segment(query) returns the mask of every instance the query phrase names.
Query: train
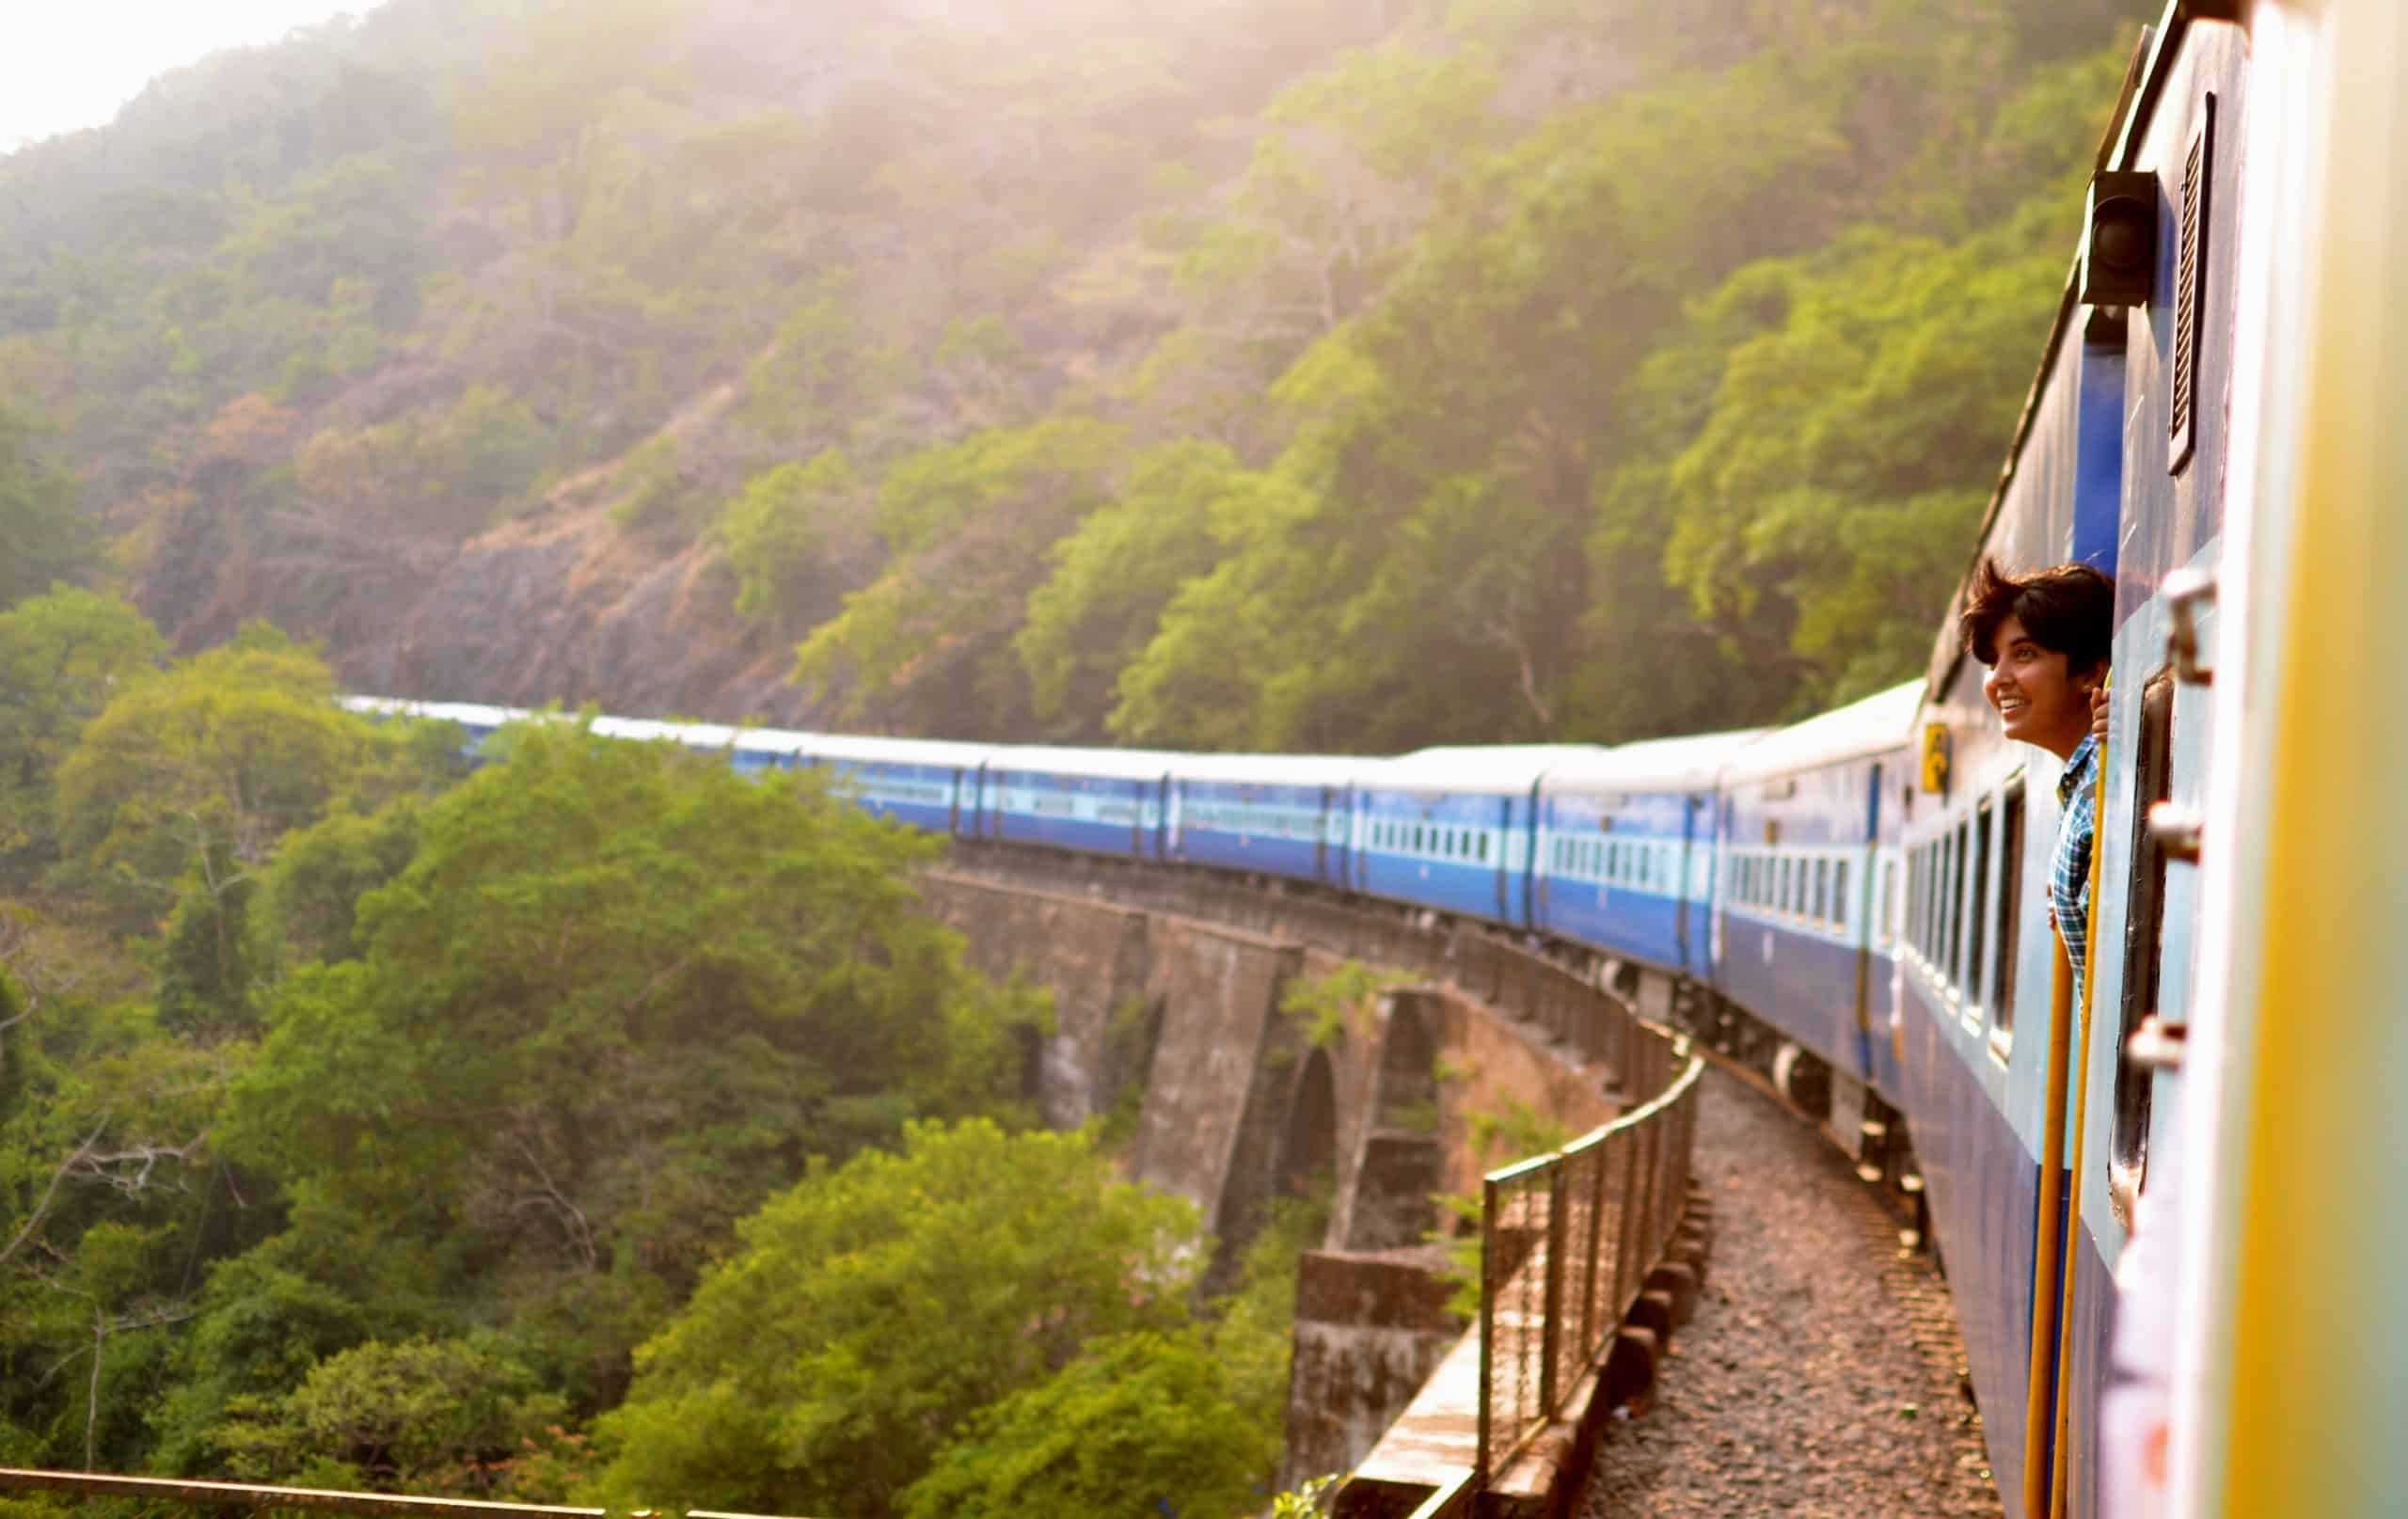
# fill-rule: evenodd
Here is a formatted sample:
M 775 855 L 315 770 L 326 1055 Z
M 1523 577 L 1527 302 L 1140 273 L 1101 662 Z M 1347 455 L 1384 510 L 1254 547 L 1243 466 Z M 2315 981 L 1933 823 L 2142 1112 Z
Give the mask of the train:
M 2090 986 L 2071 985 L 2042 890 L 2061 811 L 2055 756 L 2004 738 L 1947 606 L 1919 677 L 1795 725 L 1614 745 L 1446 748 L 1380 758 L 1038 748 L 599 720 L 597 731 L 722 751 L 739 768 L 822 768 L 870 812 L 950 836 L 1252 875 L 1529 935 L 1763 1072 L 1879 1179 L 1920 1196 L 1956 1299 L 1995 1481 L 2017 1518 L 2398 1513 L 2408 1501 L 2408 1281 L 2400 1180 L 2408 1169 L 2408 798 L 2393 746 L 2407 660 L 2393 591 L 2408 547 L 2408 8 L 2396 0 L 2172 0 L 2144 38 L 2091 182 L 2086 227 L 1993 499 L 1970 551 L 2020 570 L 2078 560 L 2115 578 L 2113 676 L 2099 793 Z M 480 742 L 516 713 L 354 697 L 356 709 L 445 718 Z

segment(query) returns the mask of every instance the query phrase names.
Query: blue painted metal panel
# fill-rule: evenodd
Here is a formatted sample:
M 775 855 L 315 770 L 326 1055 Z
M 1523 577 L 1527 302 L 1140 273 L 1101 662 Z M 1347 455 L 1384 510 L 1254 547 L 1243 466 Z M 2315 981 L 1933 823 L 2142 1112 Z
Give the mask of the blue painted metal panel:
M 990 836 L 1011 841 L 1045 845 L 1084 852 L 1148 859 L 1159 858 L 1164 810 L 1164 783 L 1159 779 L 1077 774 L 1013 767 L 1014 756 L 1006 751 L 988 774 L 984 815 Z
M 955 767 L 869 761 L 830 761 L 822 766 L 836 795 L 848 798 L 872 815 L 928 831 L 950 832 L 954 829 L 956 810 L 966 792 L 963 772 Z
M 1184 862 L 1332 883 L 1343 882 L 1351 805 L 1347 791 L 1316 784 L 1275 784 L 1181 779 L 1172 782 L 1172 802 L 1165 833 L 1167 857 Z
M 1360 795 L 1356 829 L 1358 887 L 1374 894 L 1514 926 L 1526 926 L 1530 805 L 1527 796 L 1394 791 L 1369 786 Z
M 2122 501 L 2127 359 L 2120 348 L 2085 344 L 2068 345 L 2070 360 L 2078 365 L 2080 376 L 2074 470 L 2072 524 L 2066 559 L 2092 565 L 2112 578 L 2117 571 Z

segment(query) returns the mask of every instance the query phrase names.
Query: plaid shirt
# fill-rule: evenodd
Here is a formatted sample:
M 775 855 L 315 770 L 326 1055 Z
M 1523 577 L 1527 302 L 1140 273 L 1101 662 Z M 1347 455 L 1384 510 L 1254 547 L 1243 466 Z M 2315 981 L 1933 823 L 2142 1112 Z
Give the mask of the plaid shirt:
M 2077 1000 L 2083 995 L 2087 942 L 2091 865 L 2096 826 L 2098 741 L 2095 736 L 2086 736 L 2067 762 L 2058 785 L 2061 817 L 2049 877 L 2049 894 L 2053 924 L 2067 951 Z

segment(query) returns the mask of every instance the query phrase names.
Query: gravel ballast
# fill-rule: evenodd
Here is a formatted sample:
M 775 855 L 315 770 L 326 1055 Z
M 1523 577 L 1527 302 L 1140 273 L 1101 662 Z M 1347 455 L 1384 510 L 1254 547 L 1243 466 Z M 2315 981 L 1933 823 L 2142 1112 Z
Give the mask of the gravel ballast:
M 1586 1519 L 1716 1519 L 1758 1513 L 1865 1519 L 2002 1515 L 1983 1451 L 1980 1421 L 1959 1386 L 1963 1353 L 1944 1288 L 1926 1255 L 1901 1252 L 1896 1223 L 1830 1144 L 1758 1091 L 1718 1069 L 1708 1071 L 1692 1168 L 1714 1199 L 1715 1236 L 1708 1279 L 1694 1320 L 1681 1331 L 1660 1372 L 1652 1411 L 1608 1430 L 1577 1511 Z

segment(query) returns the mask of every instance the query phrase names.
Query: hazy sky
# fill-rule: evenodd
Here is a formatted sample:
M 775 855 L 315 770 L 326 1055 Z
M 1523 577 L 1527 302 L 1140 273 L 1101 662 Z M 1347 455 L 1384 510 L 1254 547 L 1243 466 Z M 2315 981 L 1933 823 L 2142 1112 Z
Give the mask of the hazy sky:
M 374 0 L 0 0 L 0 9 L 8 13 L 0 48 L 0 152 L 51 134 L 104 123 L 154 76 L 224 48 L 276 40 L 294 26 L 316 23 L 341 12 L 372 9 Z

